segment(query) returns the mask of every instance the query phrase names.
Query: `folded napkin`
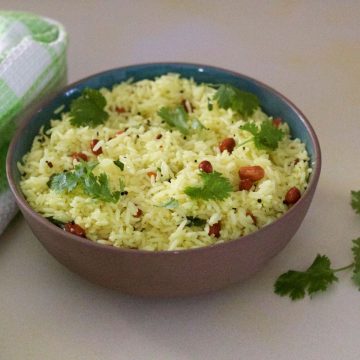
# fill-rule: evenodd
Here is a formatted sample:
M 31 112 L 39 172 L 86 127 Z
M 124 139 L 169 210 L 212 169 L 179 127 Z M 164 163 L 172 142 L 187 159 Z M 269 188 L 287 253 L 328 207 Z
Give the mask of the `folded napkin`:
M 14 199 L 8 187 L 5 170 L 5 162 L 7 150 L 12 136 L 16 128 L 18 116 L 25 108 L 36 99 L 62 85 L 66 83 L 66 61 L 67 35 L 62 25 L 54 20 L 23 12 L 0 11 L 0 235 L 17 211 Z

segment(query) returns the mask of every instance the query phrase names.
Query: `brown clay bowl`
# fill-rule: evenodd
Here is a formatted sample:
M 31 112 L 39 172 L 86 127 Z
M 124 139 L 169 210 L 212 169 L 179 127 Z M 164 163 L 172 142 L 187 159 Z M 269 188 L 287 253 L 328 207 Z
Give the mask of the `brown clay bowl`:
M 319 144 L 314 130 L 303 114 L 288 100 L 276 91 L 260 82 L 243 75 L 226 70 L 203 65 L 178 63 L 160 63 L 137 65 L 115 69 L 91 76 L 65 87 L 54 96 L 43 101 L 26 114 L 11 144 L 7 159 L 7 173 L 10 186 L 20 209 L 33 232 L 50 254 L 69 269 L 94 283 L 130 294 L 145 296 L 184 296 L 210 292 L 243 280 L 262 269 L 271 258 L 281 251 L 293 236 L 302 222 L 311 202 L 319 178 L 321 166 L 321 156 Z M 108 87 L 130 78 L 137 80 L 154 77 L 169 72 L 176 72 L 185 77 L 193 77 L 197 82 L 228 83 L 254 93 L 259 97 L 263 110 L 270 115 L 279 116 L 287 122 L 294 137 L 298 137 L 305 143 L 311 158 L 312 173 L 307 189 L 300 200 L 276 221 L 249 235 L 227 242 L 211 246 L 189 250 L 152 252 L 117 248 L 95 243 L 68 233 L 53 224 L 33 210 L 26 201 L 19 187 L 20 175 L 16 164 L 30 148 L 33 140 L 42 125 L 49 126 L 49 121 L 54 115 L 54 111 L 62 104 L 67 111 L 70 102 L 86 87 Z

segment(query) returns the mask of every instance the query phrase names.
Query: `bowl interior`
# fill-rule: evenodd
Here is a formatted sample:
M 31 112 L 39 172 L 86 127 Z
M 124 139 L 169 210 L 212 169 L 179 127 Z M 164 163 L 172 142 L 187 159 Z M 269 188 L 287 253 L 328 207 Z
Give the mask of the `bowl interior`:
M 105 87 L 110 88 L 114 85 L 130 78 L 135 81 L 143 79 L 151 79 L 169 72 L 178 73 L 184 77 L 192 77 L 196 82 L 217 83 L 227 83 L 253 93 L 259 97 L 262 108 L 267 114 L 275 117 L 279 116 L 288 123 L 293 137 L 301 139 L 305 144 L 314 167 L 315 159 L 320 156 L 316 138 L 310 125 L 296 107 L 284 97 L 266 85 L 251 78 L 233 72 L 210 66 L 178 63 L 155 64 L 147 64 L 124 67 L 97 74 L 66 87 L 52 98 L 46 100 L 32 112 L 27 115 L 19 129 L 12 146 L 9 166 L 10 174 L 15 183 L 18 193 L 22 194 L 19 188 L 20 174 L 16 165 L 30 149 L 34 138 L 42 126 L 48 128 L 50 119 L 59 118 L 59 110 L 62 106 L 62 111 L 68 111 L 71 101 L 78 96 L 86 87 L 97 88 Z

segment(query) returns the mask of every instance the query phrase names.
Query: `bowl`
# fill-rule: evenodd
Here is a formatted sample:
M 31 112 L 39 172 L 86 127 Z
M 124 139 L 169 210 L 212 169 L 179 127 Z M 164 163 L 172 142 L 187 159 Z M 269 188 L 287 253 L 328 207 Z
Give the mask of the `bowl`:
M 246 279 L 264 267 L 271 258 L 281 251 L 294 235 L 303 220 L 312 200 L 319 178 L 321 166 L 321 156 L 319 144 L 314 130 L 303 114 L 287 99 L 277 91 L 256 80 L 238 73 L 206 65 L 179 63 L 156 63 L 122 67 L 99 73 L 67 86 L 60 91 L 38 104 L 25 114 L 21 124 L 10 146 L 7 159 L 7 174 L 10 187 L 15 196 L 18 205 L 32 231 L 49 253 L 67 268 L 94 283 L 134 295 L 168 297 L 193 295 L 213 291 Z M 185 77 L 192 77 L 197 82 L 220 83 L 228 83 L 257 95 L 260 100 L 262 109 L 269 115 L 278 116 L 288 123 L 293 136 L 301 139 L 305 144 L 311 159 L 312 173 L 306 190 L 299 201 L 277 220 L 253 233 L 234 240 L 205 247 L 178 251 L 160 251 L 156 252 L 118 248 L 100 244 L 65 232 L 34 211 L 29 205 L 23 195 L 19 186 L 20 174 L 17 168 L 17 163 L 30 149 L 34 138 L 42 126 L 48 127 L 55 110 L 64 105 L 67 111 L 71 101 L 86 87 L 97 88 L 106 87 L 110 88 L 115 84 L 131 78 L 135 80 L 151 79 L 169 72 L 178 73 Z

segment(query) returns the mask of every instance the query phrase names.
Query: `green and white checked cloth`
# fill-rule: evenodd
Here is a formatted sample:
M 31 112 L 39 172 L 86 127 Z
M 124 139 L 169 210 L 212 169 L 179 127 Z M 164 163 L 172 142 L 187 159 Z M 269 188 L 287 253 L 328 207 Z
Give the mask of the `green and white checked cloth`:
M 5 170 L 5 162 L 7 150 L 12 136 L 16 128 L 18 115 L 31 103 L 43 95 L 65 83 L 67 71 L 66 66 L 67 35 L 62 25 L 54 20 L 23 12 L 16 12 L 0 11 L 0 235 L 17 211 L 14 199 L 8 187 Z

